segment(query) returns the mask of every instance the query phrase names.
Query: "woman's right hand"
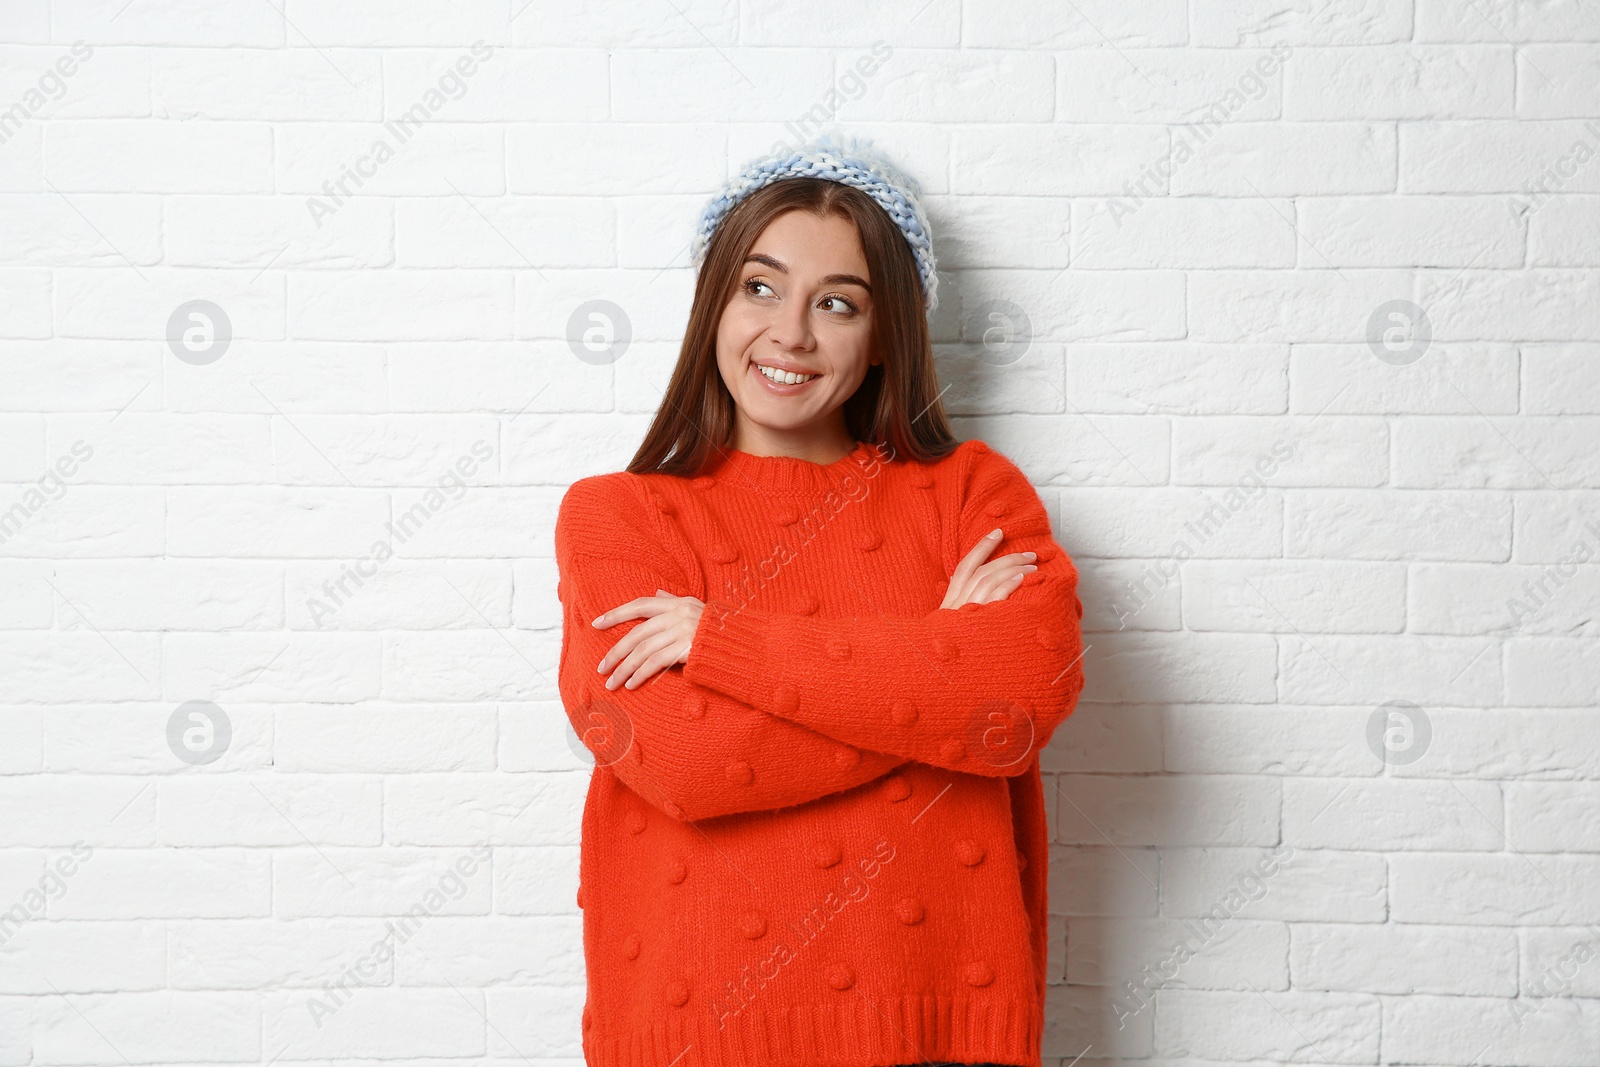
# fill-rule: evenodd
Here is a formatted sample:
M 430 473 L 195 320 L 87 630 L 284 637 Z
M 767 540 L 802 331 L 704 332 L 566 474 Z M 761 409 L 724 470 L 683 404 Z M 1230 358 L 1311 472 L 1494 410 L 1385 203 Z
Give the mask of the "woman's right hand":
M 1003 600 L 1018 587 L 1026 574 L 1038 569 L 1030 562 L 1037 557 L 1033 552 L 1012 553 L 988 562 L 984 562 L 1001 540 L 1001 530 L 997 529 L 981 540 L 960 562 L 951 578 L 941 609 L 954 609 L 968 603 L 979 604 Z

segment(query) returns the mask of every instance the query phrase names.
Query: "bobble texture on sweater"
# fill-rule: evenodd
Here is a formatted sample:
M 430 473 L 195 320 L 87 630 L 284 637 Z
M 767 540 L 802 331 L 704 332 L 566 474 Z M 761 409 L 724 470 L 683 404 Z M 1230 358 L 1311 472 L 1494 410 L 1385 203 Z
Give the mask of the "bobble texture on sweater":
M 582 820 L 580 888 L 587 981 L 582 1047 L 589 1067 L 742 1067 L 756 1063 L 853 1067 L 935 1060 L 1040 1067 L 1047 947 L 1047 835 L 1038 753 L 1074 707 L 1083 684 L 1076 568 L 1052 536 L 1039 495 L 1009 458 L 972 440 L 930 465 L 902 460 L 864 442 L 834 464 L 728 452 L 696 478 L 618 473 L 580 479 L 563 497 L 554 537 L 564 618 L 559 688 L 571 724 L 596 758 Z M 639 619 L 595 630 L 595 616 L 660 589 L 706 603 L 686 661 L 656 674 L 636 690 L 607 690 L 596 664 Z M 987 558 L 1033 550 L 1037 567 L 1005 601 L 939 609 L 956 564 L 996 525 L 1005 536 Z

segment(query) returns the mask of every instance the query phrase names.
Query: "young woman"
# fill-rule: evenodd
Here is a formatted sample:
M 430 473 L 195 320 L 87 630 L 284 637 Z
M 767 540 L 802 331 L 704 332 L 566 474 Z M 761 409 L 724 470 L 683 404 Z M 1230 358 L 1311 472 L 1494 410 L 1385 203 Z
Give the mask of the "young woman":
M 571 723 L 596 758 L 582 821 L 580 888 L 588 993 L 582 1019 L 584 1056 L 591 1067 L 867 1067 L 918 1062 L 1039 1066 L 1047 960 L 1047 828 L 1037 753 L 1074 706 L 1083 683 L 1075 566 L 1052 536 L 1040 498 L 1013 462 L 977 441 L 955 442 L 943 414 L 925 317 L 935 304 L 933 261 L 915 184 L 865 147 L 827 142 L 751 164 L 705 212 L 695 259 L 702 261 L 685 339 L 662 405 L 628 470 L 578 480 L 563 499 L 554 536 L 564 620 L 559 687 Z

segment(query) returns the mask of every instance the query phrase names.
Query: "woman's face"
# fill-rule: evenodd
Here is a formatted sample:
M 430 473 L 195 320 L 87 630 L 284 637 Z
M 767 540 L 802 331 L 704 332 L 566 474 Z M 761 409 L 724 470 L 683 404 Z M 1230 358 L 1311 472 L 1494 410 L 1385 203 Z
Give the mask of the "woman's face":
M 869 271 L 856 226 L 840 215 L 822 218 L 798 208 L 776 217 L 757 238 L 740 270 L 738 286 L 722 314 L 717 333 L 718 369 L 737 407 L 736 420 L 776 431 L 842 431 L 842 405 L 856 390 L 878 357 L 872 350 L 872 302 Z M 799 384 L 769 380 L 760 367 L 809 375 Z

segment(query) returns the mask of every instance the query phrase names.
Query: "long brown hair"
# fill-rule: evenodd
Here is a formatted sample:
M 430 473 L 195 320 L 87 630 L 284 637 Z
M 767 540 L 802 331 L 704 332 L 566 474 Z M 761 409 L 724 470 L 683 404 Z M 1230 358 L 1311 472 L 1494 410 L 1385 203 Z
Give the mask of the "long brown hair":
M 734 428 L 734 404 L 717 366 L 716 337 L 722 312 L 734 294 L 747 254 L 771 220 L 792 209 L 808 210 L 821 219 L 835 214 L 853 222 L 859 233 L 873 288 L 872 346 L 882 362 L 868 368 L 865 379 L 842 407 L 847 429 L 855 439 L 889 447 L 891 456 L 926 461 L 938 459 L 957 447 L 941 400 L 924 306 L 924 294 L 914 258 L 899 228 L 878 204 L 859 189 L 821 178 L 800 177 L 778 180 L 750 194 L 729 211 L 714 232 L 698 277 L 688 323 L 675 368 L 650 427 L 626 471 L 693 476 L 730 447 Z

